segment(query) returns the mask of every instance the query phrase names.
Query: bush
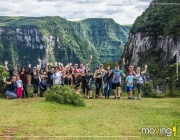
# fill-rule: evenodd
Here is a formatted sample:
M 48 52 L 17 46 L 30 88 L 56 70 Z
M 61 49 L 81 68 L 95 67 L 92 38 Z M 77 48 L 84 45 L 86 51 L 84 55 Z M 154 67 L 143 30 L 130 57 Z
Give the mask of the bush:
M 80 94 L 76 94 L 75 90 L 74 89 L 74 88 L 67 86 L 63 86 L 55 85 L 51 88 L 53 89 L 49 89 L 44 93 L 47 101 L 56 102 L 60 104 L 70 104 L 76 106 L 84 106 L 86 105 L 83 99 Z
M 7 77 L 9 77 L 9 73 L 6 71 L 5 67 L 0 65 L 0 98 L 4 97 L 3 98 L 6 96 L 5 93 L 4 87 L 5 85 L 3 81 L 3 77 L 9 78 Z
M 147 82 L 142 86 L 143 96 L 148 97 L 157 97 L 158 93 L 155 91 L 151 82 Z

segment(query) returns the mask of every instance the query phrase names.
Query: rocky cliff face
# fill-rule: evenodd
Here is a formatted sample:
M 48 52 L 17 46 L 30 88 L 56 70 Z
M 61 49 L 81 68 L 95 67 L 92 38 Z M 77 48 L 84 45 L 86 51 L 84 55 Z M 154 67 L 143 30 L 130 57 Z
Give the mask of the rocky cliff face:
M 152 56 L 151 55 L 147 56 L 144 60 L 143 53 L 145 54 L 145 52 L 151 49 L 157 50 L 161 50 L 158 56 L 156 57 L 159 57 L 161 62 L 161 67 L 164 69 L 168 67 L 170 65 L 168 64 L 175 63 L 176 61 L 176 57 L 178 50 L 180 55 L 180 38 L 179 38 L 175 40 L 172 36 L 168 36 L 164 38 L 163 36 L 158 36 L 157 39 L 154 38 L 145 33 L 139 33 L 141 32 L 134 34 L 129 34 L 129 36 L 128 45 L 127 45 L 124 53 L 127 54 L 131 55 L 132 56 L 131 60 L 132 58 L 131 64 L 136 65 L 138 65 L 140 61 L 149 61 L 150 63 L 154 63 L 150 60 Z
M 127 40 L 127 34 L 130 28 L 131 27 L 125 27 L 118 25 L 115 32 L 113 25 L 116 24 L 113 20 L 109 20 L 113 23 L 109 24 L 102 24 L 106 21 L 108 23 L 110 22 L 105 19 L 101 19 L 101 21 L 97 26 L 93 24 L 94 22 L 93 20 L 89 20 L 84 24 L 79 29 L 79 24 L 76 22 L 71 22 L 64 19 L 60 17 L 41 17 L 37 18 L 33 17 L 0 17 L 0 63 L 3 63 L 4 60 L 8 60 L 11 65 L 15 63 L 19 64 L 24 65 L 30 62 L 34 65 L 37 63 L 37 59 L 39 58 L 43 60 L 43 65 L 48 61 L 59 61 L 65 64 L 69 62 L 76 63 L 84 62 L 85 64 L 89 60 L 91 53 L 93 56 L 93 61 L 91 66 L 96 67 L 100 63 L 108 61 L 108 60 L 115 61 L 121 56 L 122 46 Z M 112 32 L 113 36 L 111 38 L 108 34 Z M 99 30 L 99 26 L 103 26 L 103 29 Z M 98 51 L 100 50 L 107 50 L 105 51 Z M 100 59 L 98 58 L 102 55 Z M 111 47 L 109 50 L 109 46 Z
M 124 54 L 122 54 L 126 57 L 127 63 L 132 64 L 138 66 L 143 66 L 146 62 L 149 66 L 149 72 L 157 75 L 161 75 L 161 71 L 167 69 L 169 65 L 176 62 L 176 55 L 178 50 L 180 55 L 180 15 L 179 6 L 174 3 L 178 3 L 178 0 L 170 1 L 172 0 L 158 0 L 159 5 L 155 3 L 155 0 L 153 0 L 150 4 L 150 5 L 142 15 L 138 17 L 137 18 L 135 22 L 132 26 L 129 36 L 127 44 L 125 45 Z

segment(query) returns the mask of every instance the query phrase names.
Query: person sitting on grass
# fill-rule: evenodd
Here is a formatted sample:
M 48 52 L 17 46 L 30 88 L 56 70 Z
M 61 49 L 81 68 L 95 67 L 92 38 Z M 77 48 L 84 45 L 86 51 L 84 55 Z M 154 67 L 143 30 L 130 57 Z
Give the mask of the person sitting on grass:
M 128 94 L 128 99 L 133 99 L 132 93 L 133 89 L 134 80 L 137 78 L 134 76 L 132 71 L 130 71 L 128 76 L 126 78 L 127 85 L 126 90 Z
M 8 85 L 7 88 L 6 95 L 8 100 L 9 99 L 17 98 L 17 94 L 16 96 L 15 91 L 17 86 L 16 85 L 16 76 L 12 76 L 12 78 L 10 82 L 8 82 L 5 80 L 4 79 L 4 83 Z

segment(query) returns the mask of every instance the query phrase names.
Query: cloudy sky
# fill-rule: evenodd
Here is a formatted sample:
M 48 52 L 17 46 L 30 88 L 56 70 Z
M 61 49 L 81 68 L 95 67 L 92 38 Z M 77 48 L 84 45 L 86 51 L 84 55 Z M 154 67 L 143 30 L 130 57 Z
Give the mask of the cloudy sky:
M 144 10 L 149 6 L 149 3 L 153 0 L 0 0 L 0 16 L 36 16 L 34 17 L 41 16 L 60 16 L 67 19 L 68 20 L 79 20 L 87 18 L 113 18 L 117 23 L 122 24 L 131 24 L 135 21 L 136 17 L 141 15 Z

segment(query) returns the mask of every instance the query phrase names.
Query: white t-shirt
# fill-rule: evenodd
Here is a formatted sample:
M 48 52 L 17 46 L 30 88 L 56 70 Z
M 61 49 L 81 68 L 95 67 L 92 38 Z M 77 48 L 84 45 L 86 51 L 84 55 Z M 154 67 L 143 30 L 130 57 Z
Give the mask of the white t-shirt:
M 54 84 L 61 84 L 61 80 L 62 72 L 60 71 L 54 74 L 53 75 L 53 79 L 55 80 Z
M 16 82 L 17 88 L 21 88 L 22 86 L 22 80 L 17 80 Z

